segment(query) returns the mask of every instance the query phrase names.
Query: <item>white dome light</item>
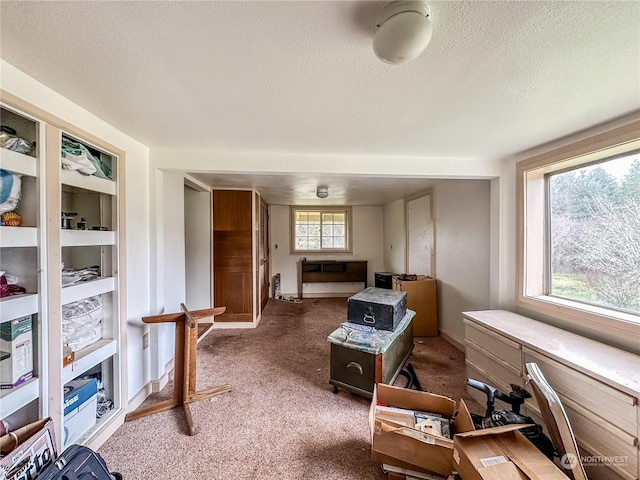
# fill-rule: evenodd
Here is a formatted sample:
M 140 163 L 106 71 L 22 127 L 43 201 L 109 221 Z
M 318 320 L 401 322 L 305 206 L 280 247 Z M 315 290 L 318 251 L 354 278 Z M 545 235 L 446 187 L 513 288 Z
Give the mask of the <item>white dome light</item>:
M 316 193 L 317 197 L 322 199 L 327 198 L 329 194 L 327 186 L 319 186 L 317 187 L 317 191 Z
M 407 62 L 419 56 L 429 43 L 432 36 L 432 27 L 429 18 L 429 9 L 423 1 L 394 1 L 385 6 L 378 17 L 373 43 L 373 48 L 377 56 L 386 63 L 393 64 L 399 64 Z

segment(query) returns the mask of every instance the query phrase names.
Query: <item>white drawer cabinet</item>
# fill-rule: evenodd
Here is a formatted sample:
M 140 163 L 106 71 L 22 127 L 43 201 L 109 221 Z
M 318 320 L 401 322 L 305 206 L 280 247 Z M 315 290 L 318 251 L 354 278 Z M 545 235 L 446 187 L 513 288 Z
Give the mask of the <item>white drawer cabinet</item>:
M 524 366 L 528 361 L 537 363 L 551 385 L 560 397 L 571 423 L 583 456 L 590 456 L 586 468 L 591 480 L 611 480 L 615 479 L 636 480 L 640 478 L 639 424 L 640 372 L 640 357 L 511 312 L 499 311 L 464 312 L 467 376 L 486 382 L 508 392 L 510 383 L 525 385 L 526 374 Z M 528 399 L 523 411 L 542 424 L 538 407 L 534 399 Z M 476 390 L 468 389 L 483 405 L 485 400 Z

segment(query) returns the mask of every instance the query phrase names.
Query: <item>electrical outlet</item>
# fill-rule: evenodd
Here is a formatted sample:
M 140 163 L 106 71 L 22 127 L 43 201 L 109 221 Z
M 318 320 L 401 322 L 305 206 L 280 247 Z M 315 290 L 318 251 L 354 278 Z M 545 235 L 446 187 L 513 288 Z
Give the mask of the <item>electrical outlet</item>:
M 143 350 L 148 348 L 149 344 L 149 333 L 145 333 L 144 335 L 143 333 Z

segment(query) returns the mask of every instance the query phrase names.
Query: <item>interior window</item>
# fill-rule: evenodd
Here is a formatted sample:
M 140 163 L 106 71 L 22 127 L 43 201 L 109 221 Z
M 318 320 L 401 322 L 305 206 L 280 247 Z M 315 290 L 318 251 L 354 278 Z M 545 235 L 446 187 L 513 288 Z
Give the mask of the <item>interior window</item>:
M 291 207 L 291 221 L 292 253 L 311 252 L 350 252 L 350 221 L 351 207 Z

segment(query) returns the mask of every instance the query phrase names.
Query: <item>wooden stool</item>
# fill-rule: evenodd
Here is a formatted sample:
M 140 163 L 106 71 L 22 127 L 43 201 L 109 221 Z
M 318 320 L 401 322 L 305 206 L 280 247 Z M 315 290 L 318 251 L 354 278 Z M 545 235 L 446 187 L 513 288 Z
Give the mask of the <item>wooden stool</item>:
M 158 402 L 127 414 L 124 421 L 130 421 L 144 416 L 174 408 L 181 405 L 184 411 L 190 435 L 194 435 L 195 427 L 190 409 L 190 403 L 208 398 L 231 391 L 231 387 L 227 384 L 196 392 L 196 369 L 197 347 L 198 340 L 208 333 L 213 327 L 199 329 L 198 319 L 215 316 L 225 312 L 226 307 L 220 307 L 190 312 L 185 305 L 181 304 L 182 313 L 155 315 L 141 318 L 144 323 L 175 323 L 175 361 L 173 395 L 172 399 Z

